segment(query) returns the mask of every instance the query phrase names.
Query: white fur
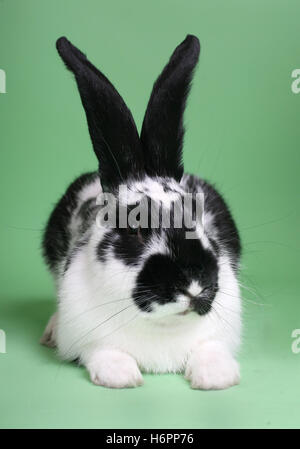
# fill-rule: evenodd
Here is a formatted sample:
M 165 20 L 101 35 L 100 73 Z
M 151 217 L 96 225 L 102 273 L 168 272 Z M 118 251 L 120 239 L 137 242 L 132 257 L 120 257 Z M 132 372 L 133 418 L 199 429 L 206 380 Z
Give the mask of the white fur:
M 171 207 L 172 202 L 177 200 L 185 193 L 182 187 L 172 179 L 168 179 L 168 186 L 172 191 L 165 192 L 163 186 L 160 182 L 161 177 L 153 178 L 146 176 L 143 181 L 134 182 L 128 186 L 128 195 L 127 200 L 128 204 L 135 204 L 139 200 L 146 194 L 153 200 L 162 202 L 165 208 Z
M 202 317 L 193 312 L 182 314 L 187 308 L 190 301 L 180 294 L 176 302 L 156 307 L 153 313 L 141 312 L 131 299 L 131 293 L 141 267 L 129 268 L 110 254 L 104 264 L 96 259 L 96 248 L 103 235 L 103 231 L 94 224 L 92 228 L 92 237 L 87 245 L 77 252 L 67 272 L 57 278 L 58 294 L 59 300 L 57 314 L 46 330 L 47 334 L 55 335 L 56 344 L 61 358 L 69 359 L 79 358 L 89 371 L 92 380 L 95 384 L 118 388 L 142 385 L 142 376 L 140 370 L 147 372 L 185 372 L 187 378 L 193 388 L 213 389 L 226 388 L 239 382 L 239 369 L 234 357 L 240 343 L 241 321 L 241 306 L 239 289 L 236 276 L 231 267 L 228 255 L 223 254 L 219 261 L 219 290 L 213 303 L 212 310 Z M 148 255 L 154 252 L 166 253 L 167 249 L 162 241 L 156 241 L 148 250 Z M 89 198 L 90 193 L 99 193 L 99 186 L 96 182 L 82 193 L 82 197 Z M 202 286 L 194 282 L 189 288 L 190 294 L 199 294 Z
M 143 380 L 142 375 L 134 358 L 124 352 L 114 349 L 102 349 L 97 351 L 88 357 L 86 365 L 93 383 L 112 388 L 116 388 L 135 387 L 143 384 Z
M 224 389 L 238 384 L 240 380 L 239 366 L 226 346 L 222 342 L 209 341 L 201 344 L 193 351 L 187 363 L 185 372 L 185 376 L 190 382 L 192 388 L 198 389 L 198 388 L 207 390 L 212 389 Z
M 197 296 L 201 294 L 202 288 L 199 282 L 195 281 L 192 281 L 190 285 L 187 289 L 188 293 L 193 296 Z

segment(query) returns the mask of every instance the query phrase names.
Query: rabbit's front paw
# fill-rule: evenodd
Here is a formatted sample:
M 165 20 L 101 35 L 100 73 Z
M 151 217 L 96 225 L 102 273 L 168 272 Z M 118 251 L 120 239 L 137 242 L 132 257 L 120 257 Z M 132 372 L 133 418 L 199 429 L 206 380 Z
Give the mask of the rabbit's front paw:
M 94 384 L 112 388 L 121 388 L 136 387 L 143 384 L 143 379 L 141 373 L 135 360 L 129 355 L 120 351 L 111 349 L 103 349 L 95 353 L 90 361 L 86 365 L 91 379 Z
M 192 388 L 196 389 L 211 390 L 225 389 L 240 383 L 240 378 L 239 365 L 227 349 L 221 344 L 213 342 L 207 342 L 199 346 L 191 355 L 187 363 L 185 374 L 185 378 L 189 380 Z

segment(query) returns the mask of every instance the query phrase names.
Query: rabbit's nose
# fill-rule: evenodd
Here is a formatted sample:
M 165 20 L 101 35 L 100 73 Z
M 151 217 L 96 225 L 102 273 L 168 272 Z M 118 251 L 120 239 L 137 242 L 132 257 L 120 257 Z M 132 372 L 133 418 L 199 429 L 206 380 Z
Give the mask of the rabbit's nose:
M 201 293 L 202 293 L 202 289 L 198 289 L 200 290 L 195 294 L 192 294 L 189 290 L 185 289 L 184 290 L 180 290 L 189 301 L 190 303 L 200 299 Z
M 189 285 L 185 288 L 185 292 L 192 300 L 196 298 L 196 299 L 199 298 L 203 291 L 203 285 L 198 281 L 200 280 L 192 280 Z

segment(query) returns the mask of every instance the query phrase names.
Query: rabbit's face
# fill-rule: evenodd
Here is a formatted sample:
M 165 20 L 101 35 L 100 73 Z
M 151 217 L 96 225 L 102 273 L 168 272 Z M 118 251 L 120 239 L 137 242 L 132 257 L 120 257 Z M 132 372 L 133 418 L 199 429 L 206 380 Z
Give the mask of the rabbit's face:
M 218 288 L 218 266 L 216 257 L 213 252 L 203 246 L 200 239 L 186 240 L 183 232 L 179 230 L 162 231 L 160 235 L 162 252 L 155 251 L 145 262 L 137 278 L 133 295 L 133 299 L 141 310 L 154 317 L 177 314 L 184 315 L 193 312 L 203 315 L 209 312 Z
M 103 262 L 108 263 L 117 259 L 126 267 L 127 277 L 134 279 L 133 288 L 129 293 L 138 309 L 149 318 L 154 318 L 169 315 L 175 315 L 183 316 L 191 312 L 195 312 L 201 315 L 209 312 L 218 288 L 218 256 L 205 233 L 201 223 L 201 217 L 197 217 L 194 208 L 195 202 L 185 201 L 187 194 L 177 182 L 170 178 L 154 178 L 146 177 L 143 181 L 131 182 L 119 195 L 117 227 L 109 231 L 104 237 L 98 248 L 98 255 Z M 184 218 L 184 213 L 196 219 L 192 227 L 187 227 Z M 183 206 L 181 220 L 175 217 L 176 209 L 175 203 Z M 120 225 L 120 214 L 125 212 L 127 220 L 127 227 Z M 128 276 L 131 271 L 133 276 Z

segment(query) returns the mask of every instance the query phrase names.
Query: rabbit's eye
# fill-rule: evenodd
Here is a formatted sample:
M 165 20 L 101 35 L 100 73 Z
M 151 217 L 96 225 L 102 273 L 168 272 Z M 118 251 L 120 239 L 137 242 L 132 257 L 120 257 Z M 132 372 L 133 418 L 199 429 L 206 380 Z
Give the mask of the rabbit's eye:
M 129 225 L 127 229 L 129 234 L 132 235 L 138 235 L 139 229 L 139 227 L 131 227 Z
M 132 227 L 128 226 L 127 231 L 129 235 L 136 236 L 141 243 L 144 241 L 142 233 L 141 228 L 140 226 L 134 227 Z

